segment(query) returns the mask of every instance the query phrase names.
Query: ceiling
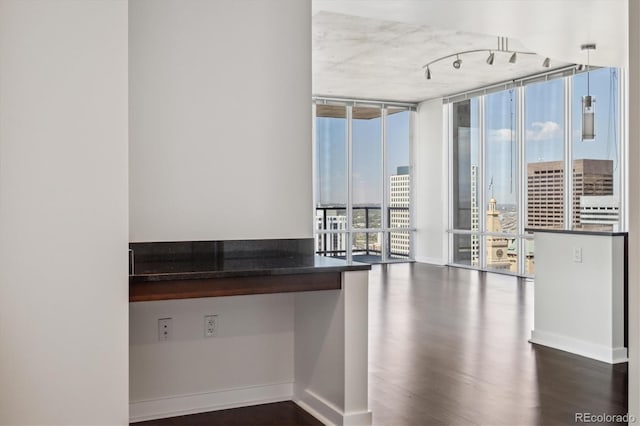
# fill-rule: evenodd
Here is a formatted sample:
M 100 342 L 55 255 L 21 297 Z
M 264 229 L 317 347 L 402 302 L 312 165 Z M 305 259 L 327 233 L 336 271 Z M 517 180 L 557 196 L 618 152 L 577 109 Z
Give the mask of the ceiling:
M 586 63 L 586 54 L 579 49 L 581 43 L 597 43 L 598 49 L 591 54 L 591 65 L 624 66 L 626 59 L 626 2 L 622 0 L 387 0 L 313 0 L 313 94 L 317 96 L 414 102 L 440 97 L 548 70 L 541 65 L 545 57 L 551 57 L 551 69 L 573 63 Z M 462 66 L 457 70 L 452 67 L 453 58 L 431 65 L 432 80 L 425 80 L 423 65 L 439 57 L 465 50 L 497 48 L 497 36 L 508 36 L 510 49 L 536 52 L 540 55 L 520 55 L 516 64 L 508 63 L 509 54 L 497 53 L 493 66 L 486 64 L 487 53 L 464 54 Z

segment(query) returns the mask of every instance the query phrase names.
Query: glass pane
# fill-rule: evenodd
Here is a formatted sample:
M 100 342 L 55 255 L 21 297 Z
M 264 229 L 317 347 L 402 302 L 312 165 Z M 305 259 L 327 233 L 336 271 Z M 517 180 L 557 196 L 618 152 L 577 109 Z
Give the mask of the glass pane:
M 452 106 L 452 133 L 453 179 L 452 185 L 453 197 L 453 228 L 465 230 L 479 230 L 478 223 L 478 173 L 479 161 L 478 98 L 455 103 Z
M 503 236 L 485 236 L 486 260 L 486 266 L 487 270 L 517 272 L 518 241 L 516 237 L 507 235 Z
M 346 208 L 340 208 L 316 207 L 316 230 L 346 231 L 347 227 Z M 346 233 L 332 233 L 328 234 L 316 234 L 316 253 L 320 255 L 336 257 L 342 257 L 346 256 L 347 241 L 347 237 Z
M 387 175 L 385 179 L 389 196 L 389 200 L 388 223 L 390 228 L 409 228 L 410 185 L 409 164 L 410 164 L 409 153 L 409 137 L 410 133 L 409 122 L 409 116 L 410 112 L 405 110 L 389 109 L 387 119 L 387 146 L 386 161 Z
M 619 131 L 618 90 L 618 70 L 614 68 L 602 68 L 589 73 L 589 93 L 595 101 L 595 139 L 582 141 L 582 96 L 587 95 L 587 72 L 573 77 L 572 121 L 573 131 L 572 149 L 573 153 L 573 229 L 596 230 L 619 230 L 620 196 L 619 148 L 620 140 Z
M 353 234 L 352 251 L 354 261 L 358 261 L 366 263 L 375 262 L 379 262 L 381 259 L 381 232 L 368 232 L 366 233 L 362 232 Z
M 381 228 L 381 220 L 380 207 L 372 205 L 363 205 L 355 206 L 354 204 L 353 211 L 353 222 L 354 228 L 364 229 L 367 228 Z
M 516 93 L 513 89 L 486 96 L 485 101 L 486 130 L 485 169 L 485 199 L 489 200 L 487 204 L 487 220 L 485 228 L 487 232 L 504 232 L 517 233 L 518 229 L 516 204 L 517 182 L 517 150 L 515 137 L 516 119 L 515 111 L 516 103 Z M 489 220 L 490 215 L 495 219 Z
M 347 166 L 346 162 L 347 140 L 347 132 L 346 107 L 331 105 L 316 105 L 316 167 L 315 186 L 316 212 L 316 229 L 321 230 L 330 229 L 326 226 L 334 220 L 344 220 L 342 219 L 332 219 L 332 215 L 346 216 L 346 210 Z M 325 241 L 320 245 L 325 252 Z M 336 209 L 342 208 L 342 212 L 338 214 Z
M 525 273 L 532 275 L 535 273 L 535 248 L 534 239 L 530 239 L 526 238 L 528 239 L 524 239 L 526 257 L 525 260 Z
M 472 237 L 474 237 L 475 245 L 477 252 L 478 243 L 478 239 L 477 235 L 472 236 L 467 234 L 453 234 L 453 263 L 456 264 L 467 265 L 472 266 Z M 478 266 L 476 262 L 473 266 Z M 477 259 L 477 253 L 476 256 Z
M 410 111 L 398 109 L 388 109 L 386 133 L 387 146 L 386 161 L 387 175 L 385 179 L 389 196 L 389 205 L 387 211 L 387 222 L 390 229 L 410 228 L 410 176 L 409 172 L 410 158 Z M 410 240 L 409 232 L 396 232 L 392 231 L 389 236 L 388 243 L 388 258 L 407 258 L 410 252 Z
M 525 160 L 527 164 L 526 189 L 527 214 L 526 219 L 526 226 L 534 228 L 564 228 L 564 93 L 563 80 L 558 79 L 550 81 L 527 86 L 525 90 Z
M 380 228 L 380 210 L 382 202 L 382 164 L 381 107 L 353 107 L 352 139 L 352 159 L 353 208 L 353 228 Z
M 404 259 L 408 258 L 410 253 L 411 235 L 410 231 L 391 231 L 389 235 L 388 251 L 387 252 L 388 258 L 393 259 Z

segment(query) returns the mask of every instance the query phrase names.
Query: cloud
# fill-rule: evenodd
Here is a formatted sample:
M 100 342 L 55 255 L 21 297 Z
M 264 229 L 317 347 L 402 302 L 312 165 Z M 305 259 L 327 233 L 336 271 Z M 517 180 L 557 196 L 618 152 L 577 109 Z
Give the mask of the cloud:
M 564 135 L 562 129 L 558 123 L 553 121 L 547 121 L 543 122 L 535 122 L 531 123 L 530 128 L 526 130 L 526 141 L 542 141 L 556 138 L 560 138 Z M 509 142 L 515 139 L 515 132 L 508 128 L 500 128 L 498 129 L 490 129 L 488 132 L 488 140 L 494 142 Z
M 526 130 L 526 137 L 527 141 L 539 141 L 548 140 L 559 137 L 562 137 L 562 130 L 559 124 L 553 121 L 547 121 L 543 122 L 534 122 L 531 124 L 531 128 Z
M 502 128 L 498 129 L 489 129 L 488 140 L 498 142 L 507 142 L 515 140 L 515 132 L 508 128 Z

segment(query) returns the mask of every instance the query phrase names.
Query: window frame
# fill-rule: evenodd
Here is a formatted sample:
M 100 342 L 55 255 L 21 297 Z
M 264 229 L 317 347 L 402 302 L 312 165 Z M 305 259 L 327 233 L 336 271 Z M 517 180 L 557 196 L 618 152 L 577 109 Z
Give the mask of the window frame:
M 386 263 L 397 261 L 413 261 L 415 252 L 414 245 L 415 228 L 413 194 L 414 183 L 413 174 L 413 132 L 416 108 L 416 104 L 352 99 L 313 97 L 312 102 L 313 106 L 312 111 L 313 133 L 312 139 L 314 192 L 313 199 L 313 214 L 314 234 L 316 249 L 318 238 L 323 235 L 338 233 L 344 234 L 347 242 L 345 257 L 350 263 L 353 259 L 353 250 L 356 234 L 380 234 L 380 263 Z M 333 105 L 346 107 L 346 148 L 345 157 L 347 172 L 345 178 L 347 200 L 345 205 L 347 221 L 346 229 L 337 231 L 317 229 L 317 209 L 322 208 L 317 204 L 315 187 L 317 176 L 317 158 L 316 123 L 318 105 Z M 353 223 L 353 125 L 353 109 L 359 107 L 369 107 L 380 108 L 380 114 L 381 184 L 380 197 L 381 201 L 380 212 L 381 218 L 380 227 L 368 228 L 354 228 Z M 409 162 L 408 166 L 409 182 L 409 228 L 390 228 L 390 219 L 387 214 L 390 210 L 390 184 L 387 180 L 387 127 L 388 109 L 403 109 L 409 113 L 408 133 L 409 141 Z M 389 256 L 391 245 L 391 233 L 395 232 L 409 232 L 409 252 L 406 258 L 394 258 Z

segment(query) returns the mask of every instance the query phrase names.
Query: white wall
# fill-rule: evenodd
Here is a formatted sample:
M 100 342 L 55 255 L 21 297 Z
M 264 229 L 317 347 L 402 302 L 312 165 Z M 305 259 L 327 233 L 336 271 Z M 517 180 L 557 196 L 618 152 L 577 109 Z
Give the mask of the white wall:
M 142 420 L 237 406 L 242 402 L 248 404 L 291 399 L 293 393 L 294 357 L 294 294 L 274 294 L 131 303 L 130 308 L 130 395 L 132 420 Z M 158 318 L 172 318 L 172 333 L 169 341 L 158 341 Z M 204 337 L 204 315 L 218 315 L 218 326 L 214 337 Z
M 311 108 L 311 16 L 309 0 L 223 0 L 209 1 L 187 0 L 137 0 L 130 3 L 130 235 L 131 241 L 285 238 L 312 237 Z
M 443 106 L 441 98 L 419 104 L 417 109 L 416 130 L 413 149 L 414 155 L 414 190 L 413 195 L 415 202 L 414 214 L 416 227 L 415 250 L 415 261 L 438 264 L 445 264 L 447 260 L 447 215 L 448 191 L 447 187 L 448 177 L 448 155 L 447 146 L 443 133 Z
M 215 0 L 138 0 L 130 2 L 130 241 L 289 238 L 312 238 L 311 83 L 311 17 L 309 0 Z M 292 398 L 293 390 L 293 300 L 291 295 L 267 295 L 135 303 L 130 307 L 131 347 L 131 418 L 140 419 L 233 406 L 239 404 Z M 173 317 L 175 341 L 157 343 L 157 319 Z M 221 314 L 219 337 L 204 339 L 204 314 Z
M 127 180 L 127 1 L 34 1 L 0 0 L 0 424 L 43 424 L 52 425 L 126 424 L 128 420 L 128 310 L 127 251 L 128 233 Z
M 628 12 L 629 18 L 627 27 L 629 32 L 628 49 L 628 70 L 627 74 L 628 94 L 628 106 L 627 115 L 628 135 L 629 191 L 628 205 L 629 215 L 629 245 L 628 249 L 629 263 L 628 293 L 629 315 L 629 368 L 628 401 L 629 413 L 640 419 L 640 261 L 640 203 L 640 178 L 640 125 L 640 121 L 636 118 L 640 116 L 640 81 L 637 77 L 640 73 L 640 3 L 636 1 L 628 1 Z

